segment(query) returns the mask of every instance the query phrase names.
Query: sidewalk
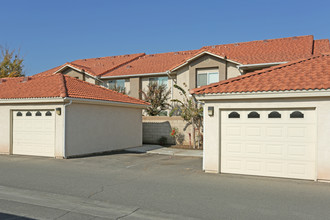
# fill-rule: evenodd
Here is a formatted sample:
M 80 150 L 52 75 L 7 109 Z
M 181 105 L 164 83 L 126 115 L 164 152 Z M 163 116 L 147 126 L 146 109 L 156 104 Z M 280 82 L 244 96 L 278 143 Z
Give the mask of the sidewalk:
M 142 147 L 138 147 L 134 148 L 126 149 L 126 151 L 131 152 L 145 153 L 154 154 L 158 154 L 176 156 L 180 156 L 199 157 L 203 157 L 203 151 L 201 150 L 195 150 L 183 149 L 169 148 L 158 145 L 143 145 Z

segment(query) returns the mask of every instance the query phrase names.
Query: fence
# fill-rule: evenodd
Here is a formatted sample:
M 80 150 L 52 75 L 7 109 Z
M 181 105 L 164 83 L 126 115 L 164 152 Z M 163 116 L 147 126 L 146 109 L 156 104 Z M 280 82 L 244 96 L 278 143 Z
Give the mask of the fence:
M 176 144 L 189 145 L 190 139 L 189 134 L 192 134 L 192 125 L 187 126 L 187 122 L 183 121 L 181 117 L 177 116 L 170 117 L 166 116 L 143 116 L 142 120 L 143 122 L 143 143 L 148 144 L 160 144 L 166 137 L 166 144 Z M 177 128 L 179 133 L 179 137 L 177 139 L 177 144 L 174 138 L 170 136 L 170 134 L 173 128 Z

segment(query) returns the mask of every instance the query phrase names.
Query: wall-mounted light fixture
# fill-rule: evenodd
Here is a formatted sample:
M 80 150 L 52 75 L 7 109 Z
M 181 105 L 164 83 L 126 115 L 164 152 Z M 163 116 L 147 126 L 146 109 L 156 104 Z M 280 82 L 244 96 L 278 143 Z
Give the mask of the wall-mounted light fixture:
M 214 107 L 213 106 L 209 106 L 208 109 L 208 115 L 210 116 L 214 116 Z
M 61 115 L 61 108 L 56 108 L 56 113 L 57 115 Z

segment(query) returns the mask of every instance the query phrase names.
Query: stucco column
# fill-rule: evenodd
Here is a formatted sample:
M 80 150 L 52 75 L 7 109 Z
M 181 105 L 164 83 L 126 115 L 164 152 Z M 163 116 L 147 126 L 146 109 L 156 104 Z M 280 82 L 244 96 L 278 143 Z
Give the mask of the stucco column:
M 135 78 L 130 78 L 130 96 L 132 96 L 132 97 L 140 99 L 141 97 L 140 91 L 141 89 L 141 81 L 140 77 L 133 77 Z

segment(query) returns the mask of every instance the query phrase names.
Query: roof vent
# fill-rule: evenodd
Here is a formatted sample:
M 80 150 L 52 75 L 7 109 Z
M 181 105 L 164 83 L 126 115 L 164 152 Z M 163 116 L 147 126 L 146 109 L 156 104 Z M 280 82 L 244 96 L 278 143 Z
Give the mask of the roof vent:
M 22 83 L 26 82 L 32 79 L 30 78 L 32 77 L 24 77 L 22 81 Z
M 174 55 L 178 55 L 179 53 L 180 52 L 175 52 Z
M 234 46 L 239 46 L 239 44 L 237 43 L 235 43 Z
M 263 40 L 264 43 L 267 43 L 269 41 L 267 40 Z
M 291 38 L 294 40 L 296 40 L 298 38 L 295 36 Z
M 213 44 L 212 48 L 216 48 L 215 44 L 214 46 Z
M 6 82 L 8 80 L 4 79 L 0 79 L 0 84 Z
M 133 66 L 130 65 L 127 65 L 126 68 L 129 69 Z

